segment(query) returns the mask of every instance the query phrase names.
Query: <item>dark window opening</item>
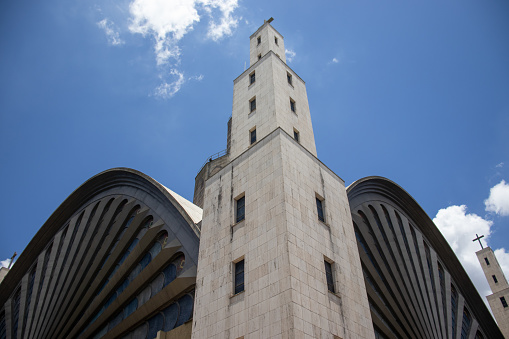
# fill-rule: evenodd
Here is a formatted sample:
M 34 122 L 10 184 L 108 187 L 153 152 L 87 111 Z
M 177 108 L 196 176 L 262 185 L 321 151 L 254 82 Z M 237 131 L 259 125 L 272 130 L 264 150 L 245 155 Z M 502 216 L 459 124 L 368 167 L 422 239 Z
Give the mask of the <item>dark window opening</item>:
M 292 76 L 291 74 L 287 72 L 287 80 L 290 85 L 292 85 Z
M 234 264 L 235 266 L 234 287 L 234 294 L 240 293 L 240 292 L 244 291 L 244 260 L 242 260 Z
M 278 45 L 278 38 L 276 37 L 274 37 L 275 41 L 275 44 Z
M 490 263 L 487 257 L 484 257 L 484 259 L 487 265 L 488 265 L 489 267 Z
M 294 139 L 298 142 L 300 141 L 299 136 L 299 132 L 295 130 L 294 131 Z
M 323 222 L 325 222 L 324 218 L 323 207 L 323 201 L 321 200 L 317 197 L 316 199 L 317 211 L 318 215 L 318 219 Z
M 252 144 L 256 142 L 256 129 L 252 129 L 254 130 L 250 131 L 250 144 Z
M 498 281 L 495 275 L 492 275 L 492 277 L 495 283 L 498 283 Z
M 296 111 L 296 106 L 295 101 L 290 98 L 290 105 L 291 111 L 295 113 Z
M 243 196 L 236 201 L 236 223 L 237 223 L 245 219 L 245 196 Z
M 461 334 L 460 338 L 463 339 L 467 339 L 469 335 L 471 324 L 471 317 L 467 309 L 464 309 L 463 314 L 463 319 L 462 323 Z
M 258 45 L 261 44 L 261 37 L 257 37 L 257 43 Z
M 507 308 L 508 306 L 508 304 L 505 298 L 506 297 L 500 297 L 500 300 L 504 308 Z
M 258 60 L 262 59 L 261 58 L 261 54 L 258 55 Z
M 256 98 L 253 98 L 250 102 L 250 112 L 252 112 L 256 110 Z
M 334 284 L 333 272 L 331 263 L 325 260 L 324 260 L 326 276 L 327 283 L 327 287 L 330 292 L 335 293 Z
M 457 303 L 458 295 L 455 288 L 451 284 L 451 317 L 452 337 L 456 339 L 456 327 L 457 307 L 458 307 Z
M 250 84 L 253 84 L 254 83 L 256 79 L 255 74 L 255 72 L 254 72 L 250 74 Z

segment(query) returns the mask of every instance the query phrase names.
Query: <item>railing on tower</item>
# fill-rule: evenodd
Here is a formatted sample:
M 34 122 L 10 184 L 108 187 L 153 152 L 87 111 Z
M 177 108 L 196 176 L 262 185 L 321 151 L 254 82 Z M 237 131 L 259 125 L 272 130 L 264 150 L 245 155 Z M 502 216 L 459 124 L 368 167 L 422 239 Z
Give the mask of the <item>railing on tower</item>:
M 227 154 L 227 149 L 225 149 L 212 155 L 207 158 L 207 159 L 200 168 L 201 169 L 197 172 L 200 173 L 201 171 L 207 163 L 212 162 L 212 161 L 217 159 Z

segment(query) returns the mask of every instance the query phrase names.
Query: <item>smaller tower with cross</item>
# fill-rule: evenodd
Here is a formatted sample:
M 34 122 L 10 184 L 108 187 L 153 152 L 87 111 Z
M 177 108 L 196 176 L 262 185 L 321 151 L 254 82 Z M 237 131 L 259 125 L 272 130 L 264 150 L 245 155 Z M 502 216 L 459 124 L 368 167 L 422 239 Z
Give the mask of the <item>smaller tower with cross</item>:
M 490 287 L 492 294 L 486 297 L 492 310 L 494 316 L 502 332 L 506 338 L 509 338 L 509 285 L 505 276 L 493 251 L 490 247 L 483 247 L 481 240 L 484 236 L 478 236 L 476 233 L 476 237 L 473 241 L 479 241 L 482 249 L 476 253 L 477 256 Z

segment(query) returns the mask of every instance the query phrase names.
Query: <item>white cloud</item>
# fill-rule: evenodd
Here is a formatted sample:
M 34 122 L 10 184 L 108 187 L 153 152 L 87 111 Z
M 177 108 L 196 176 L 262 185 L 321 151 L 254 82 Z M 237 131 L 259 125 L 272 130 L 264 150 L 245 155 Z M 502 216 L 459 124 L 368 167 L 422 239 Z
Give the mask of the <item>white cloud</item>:
M 180 53 L 177 43 L 184 35 L 192 29 L 192 25 L 200 20 L 198 13 L 195 7 L 195 0 L 134 0 L 129 7 L 131 18 L 131 23 L 128 29 L 133 33 L 138 33 L 144 36 L 149 35 L 155 39 L 155 43 L 154 47 L 156 55 L 157 64 L 160 65 L 167 63 L 170 58 L 178 60 Z
M 209 27 L 207 36 L 216 41 L 224 36 L 228 36 L 232 34 L 234 28 L 238 25 L 238 20 L 232 14 L 234 10 L 238 7 L 238 0 L 134 0 L 129 6 L 131 17 L 131 23 L 128 29 L 133 33 L 138 33 L 144 36 L 149 35 L 155 39 L 155 50 L 158 66 L 166 63 L 172 58 L 178 61 L 180 54 L 180 50 L 177 44 L 185 35 L 193 29 L 193 25 L 201 20 L 198 9 L 203 9 L 210 17 Z M 218 9 L 221 17 L 218 24 L 214 20 L 213 9 Z
M 176 79 L 170 83 L 164 82 L 159 86 L 155 90 L 155 96 L 166 99 L 174 96 L 178 92 L 185 81 L 184 74 L 175 69 L 171 69 L 170 74 Z
M 295 52 L 291 50 L 285 49 L 285 52 L 286 58 L 288 62 L 292 62 L 293 58 L 297 55 L 296 54 Z
M 0 267 L 6 267 L 6 268 L 8 267 L 10 262 L 12 261 L 10 260 L 12 259 L 8 258 L 7 259 L 0 261 Z
M 233 12 L 238 6 L 238 0 L 134 0 L 130 3 L 129 10 L 131 15 L 129 28 L 130 32 L 154 39 L 154 49 L 157 64 L 160 68 L 160 77 L 164 81 L 155 91 L 155 95 L 162 98 L 170 98 L 177 93 L 186 81 L 192 79 L 200 81 L 203 76 L 186 79 L 183 72 L 175 67 L 180 63 L 181 53 L 179 42 L 186 34 L 193 30 L 193 26 L 200 21 L 203 12 L 209 17 L 208 38 L 217 41 L 223 37 L 232 35 L 238 24 L 238 19 L 233 16 Z M 170 82 L 169 78 L 175 78 Z
M 203 80 L 204 76 L 200 74 L 199 76 L 193 76 L 188 79 L 190 80 L 194 80 L 199 81 Z
M 504 166 L 504 162 L 502 162 L 498 164 L 497 163 L 496 168 L 502 168 Z
M 486 211 L 493 212 L 502 216 L 509 216 L 509 185 L 503 179 L 501 182 L 490 189 L 490 194 L 488 198 L 484 202 L 486 206 Z
M 334 63 L 339 63 L 339 60 L 337 58 L 333 58 L 331 62 Z
M 464 204 L 460 206 L 450 206 L 444 209 L 440 209 L 433 221 L 437 226 L 450 245 L 453 250 L 479 292 L 483 297 L 491 293 L 485 277 L 475 253 L 481 249 L 478 242 L 473 242 L 476 233 L 477 234 L 486 236 L 482 240 L 485 244 L 489 239 L 493 222 L 485 219 L 475 214 L 467 214 L 467 208 Z
M 109 44 L 116 46 L 116 45 L 120 45 L 124 44 L 124 42 L 120 37 L 119 32 L 114 29 L 114 24 L 106 18 L 96 23 L 99 27 L 104 30 L 105 33 L 108 39 Z
M 496 258 L 497 256 L 497 261 L 498 261 L 504 273 L 505 273 L 509 272 L 509 252 L 505 252 L 507 251 L 503 248 L 499 248 L 501 249 L 497 249 L 494 251 Z M 507 279 L 507 274 L 506 277 Z
M 211 13 L 211 8 L 219 8 L 222 16 L 219 21 L 219 24 L 216 24 L 213 19 L 210 22 L 207 36 L 216 42 L 224 36 L 231 36 L 233 32 L 233 29 L 237 27 L 239 19 L 233 17 L 232 14 L 234 10 L 238 7 L 238 0 L 201 0 L 208 12 Z

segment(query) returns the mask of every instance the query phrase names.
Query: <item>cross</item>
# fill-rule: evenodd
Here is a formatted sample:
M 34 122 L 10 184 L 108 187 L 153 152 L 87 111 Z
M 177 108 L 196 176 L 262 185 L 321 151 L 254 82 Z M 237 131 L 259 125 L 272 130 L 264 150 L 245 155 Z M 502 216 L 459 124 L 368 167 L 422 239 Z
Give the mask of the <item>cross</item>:
M 483 248 L 483 246 L 480 239 L 484 237 L 484 235 L 478 236 L 478 234 L 476 234 L 476 238 L 472 240 L 473 242 L 478 241 L 479 241 L 481 248 L 482 250 Z

